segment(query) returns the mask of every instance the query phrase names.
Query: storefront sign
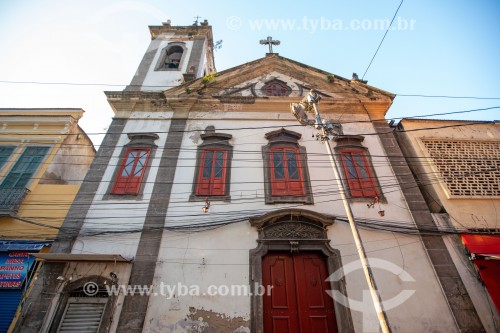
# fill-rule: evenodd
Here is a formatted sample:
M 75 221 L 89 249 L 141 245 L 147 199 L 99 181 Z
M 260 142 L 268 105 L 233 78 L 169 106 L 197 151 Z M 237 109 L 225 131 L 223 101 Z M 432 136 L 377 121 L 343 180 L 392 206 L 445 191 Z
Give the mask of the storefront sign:
M 17 289 L 22 287 L 25 278 L 35 259 L 34 257 L 30 256 L 28 252 L 22 251 L 10 251 L 8 252 L 0 252 L 0 289 Z

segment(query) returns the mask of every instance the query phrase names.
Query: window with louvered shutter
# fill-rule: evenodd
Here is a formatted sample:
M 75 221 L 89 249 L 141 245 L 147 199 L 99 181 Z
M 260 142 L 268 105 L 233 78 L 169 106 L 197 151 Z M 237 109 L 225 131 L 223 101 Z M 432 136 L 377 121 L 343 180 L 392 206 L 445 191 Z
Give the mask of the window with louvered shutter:
M 99 329 L 108 298 L 75 297 L 70 297 L 68 300 L 65 311 L 60 323 L 58 330 L 59 333 L 97 333 Z
M 50 147 L 30 146 L 25 148 L 25 149 L 15 164 L 6 176 L 0 187 L 3 189 L 25 188 L 44 159 Z
M 9 158 L 12 154 L 15 148 L 14 146 L 0 146 L 0 169 L 8 162 Z

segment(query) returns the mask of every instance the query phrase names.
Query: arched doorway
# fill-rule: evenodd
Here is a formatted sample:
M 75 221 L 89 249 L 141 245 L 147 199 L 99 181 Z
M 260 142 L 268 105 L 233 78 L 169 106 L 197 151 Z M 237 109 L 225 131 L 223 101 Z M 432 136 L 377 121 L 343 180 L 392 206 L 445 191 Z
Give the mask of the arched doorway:
M 335 217 L 301 209 L 284 209 L 250 219 L 250 224 L 258 230 L 258 247 L 250 251 L 250 274 L 252 293 L 251 317 L 252 331 L 257 333 L 292 332 L 306 333 L 354 332 L 350 310 L 341 304 L 334 301 L 325 291 L 336 290 L 347 296 L 344 278 L 335 282 L 325 281 L 328 276 L 342 267 L 339 251 L 330 247 L 326 232 L 326 228 L 334 223 Z M 267 287 L 272 287 L 271 292 L 261 293 L 257 288 Z

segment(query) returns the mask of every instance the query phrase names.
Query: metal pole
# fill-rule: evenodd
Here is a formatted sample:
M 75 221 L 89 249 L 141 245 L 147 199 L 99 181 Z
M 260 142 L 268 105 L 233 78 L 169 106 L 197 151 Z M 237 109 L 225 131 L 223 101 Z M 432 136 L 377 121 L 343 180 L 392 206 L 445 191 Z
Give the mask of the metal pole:
M 370 267 L 368 263 L 364 247 L 361 240 L 353 215 L 350 205 L 346 197 L 343 184 L 341 180 L 337 162 L 334 154 L 328 140 L 323 140 L 328 153 L 336 181 L 340 191 L 340 193 L 349 222 L 353 236 L 365 276 L 372 298 L 379 322 L 381 329 L 383 333 L 389 333 L 390 331 L 386 315 L 383 309 L 381 298 L 379 293 Z M 312 102 L 316 118 L 320 122 L 317 125 L 321 126 L 322 133 L 324 138 L 328 138 L 328 134 L 324 126 L 321 122 L 321 117 L 318 111 L 317 102 Z

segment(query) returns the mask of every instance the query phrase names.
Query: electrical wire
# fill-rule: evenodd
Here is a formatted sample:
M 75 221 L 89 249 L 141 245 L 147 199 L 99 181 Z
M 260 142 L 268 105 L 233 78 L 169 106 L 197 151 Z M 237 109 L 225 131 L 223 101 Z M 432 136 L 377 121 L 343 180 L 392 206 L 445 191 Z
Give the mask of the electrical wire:
M 231 222 L 226 220 L 221 220 L 223 221 L 214 222 L 214 224 L 213 225 L 205 226 L 208 228 L 216 227 L 222 225 L 228 225 L 226 224 Z M 181 226 L 183 227 L 178 226 L 174 228 L 178 228 L 175 230 L 181 230 L 186 229 L 186 226 Z M 329 193 L 328 191 L 323 194 L 326 196 L 330 195 L 332 194 L 331 190 Z M 394 186 L 398 186 L 400 184 L 395 183 Z M 444 128 L 442 127 L 438 127 L 437 128 L 433 128 L 431 129 Z M 199 226 L 195 226 L 192 228 L 199 228 Z M 497 171 L 495 170 L 487 170 L 490 171 Z M 472 125 L 470 124 L 465 124 L 468 125 Z M 388 156 L 383 156 L 386 157 L 390 157 Z M 476 124 L 478 123 L 474 123 L 472 124 Z M 479 172 L 483 172 L 485 171 L 481 171 Z M 189 204 L 192 205 L 192 203 Z M 122 218 L 124 217 L 119 217 Z
M 371 60 L 362 77 L 362 81 L 372 64 L 381 46 L 384 41 L 386 36 L 389 31 L 391 26 L 394 21 L 399 10 L 404 1 L 405 0 L 401 0 L 401 1 L 398 7 L 397 8 L 396 12 L 395 12 L 391 21 L 385 32 L 383 37 L 378 46 Z
M 411 234 L 429 234 L 434 235 L 439 234 L 462 233 L 464 232 L 471 233 L 471 230 L 459 230 L 456 228 L 445 230 L 442 228 L 433 227 L 424 229 L 415 227 L 412 223 L 405 221 L 401 221 L 397 222 L 389 220 L 377 220 L 362 218 L 356 218 L 361 227 L 372 229 Z M 163 228 L 159 228 L 149 229 L 150 231 L 155 230 L 162 230 L 181 231 L 192 230 L 203 231 L 238 222 L 247 221 L 250 217 L 259 215 L 273 210 L 273 208 L 262 210 L 254 210 L 231 212 L 227 212 L 219 215 L 231 217 L 231 215 L 237 215 L 237 218 L 233 218 L 213 221 L 204 221 L 203 225 L 198 224 L 180 225 L 178 221 L 174 221 L 174 226 L 168 226 L 168 220 L 173 215 L 167 215 L 167 222 Z M 93 236 L 113 234 L 134 233 L 141 232 L 144 228 L 141 227 L 134 230 L 101 230 L 90 233 L 87 227 L 85 232 L 80 231 L 80 236 Z M 337 217 L 337 219 L 347 221 L 346 217 Z M 336 200 L 327 200 L 318 203 L 332 202 Z M 183 214 L 179 217 L 190 217 L 189 215 Z M 301 204 L 290 207 L 299 207 L 304 205 Z M 191 216 L 200 217 L 199 213 Z M 99 217 L 105 219 L 110 219 L 110 217 L 103 217 Z M 248 212 L 252 214 L 241 216 Z M 400 188 L 393 190 L 399 192 Z M 88 225 L 88 221 L 84 224 Z M 103 225 L 100 221 L 99 225 Z M 86 219 L 92 219 L 88 217 Z M 71 237 L 73 240 L 75 237 Z
M 121 84 L 97 83 L 88 83 L 66 82 L 54 82 L 32 81 L 22 81 L 4 80 L 0 80 L 0 83 L 7 84 L 24 84 L 47 85 L 57 85 L 80 86 L 100 86 L 121 87 L 125 87 L 154 88 L 166 88 L 179 87 L 179 85 L 143 85 Z M 396 93 L 395 95 L 399 97 L 407 97 L 430 98 L 460 99 L 492 100 L 499 100 L 500 97 L 491 97 L 469 96 L 436 95 L 416 94 L 404 94 Z M 291 89 L 291 91 L 302 91 L 295 89 Z M 12 109 L 10 108 L 0 108 L 1 109 Z
M 409 130 L 394 129 L 394 131 L 402 133 L 407 132 L 411 132 L 447 128 L 469 126 L 487 124 L 495 124 L 499 121 L 494 120 L 490 121 L 485 120 L 483 121 L 470 121 L 460 120 L 460 122 L 466 122 L 461 124 L 448 125 L 435 127 L 420 128 Z M 303 125 L 297 124 L 289 124 L 285 125 L 281 124 L 277 125 L 252 127 L 224 128 L 217 129 L 220 131 L 234 131 L 247 130 L 270 129 L 276 129 L 294 127 L 304 127 Z M 179 130 L 155 131 L 156 134 L 182 133 L 204 132 L 206 129 L 191 129 L 189 130 Z M 374 132 L 350 134 L 343 134 L 343 136 L 369 136 L 394 133 L 392 130 L 388 132 Z M 118 134 L 126 134 L 121 132 L 108 132 L 87 133 L 87 135 Z M 53 133 L 37 133 L 36 136 L 53 136 Z M 480 110 L 500 109 L 500 106 L 499 106 L 480 109 L 476 109 L 473 111 Z M 9 135 L 17 136 L 25 136 L 25 133 L 9 133 Z M 80 133 L 66 133 L 65 136 L 76 135 L 80 135 Z M 458 113 L 473 112 L 469 110 L 465 111 L 453 112 Z M 354 121 L 350 123 L 359 123 L 364 121 Z M 276 119 L 275 121 L 284 121 L 282 120 Z M 368 122 L 375 122 L 375 120 L 371 121 L 365 121 Z M 418 117 L 414 117 L 412 118 L 418 119 Z M 453 123 L 453 120 L 449 121 Z M 43 144 L 43 141 L 39 142 Z M 408 118 L 406 117 L 401 119 Z M 347 123 L 345 122 L 341 124 Z

